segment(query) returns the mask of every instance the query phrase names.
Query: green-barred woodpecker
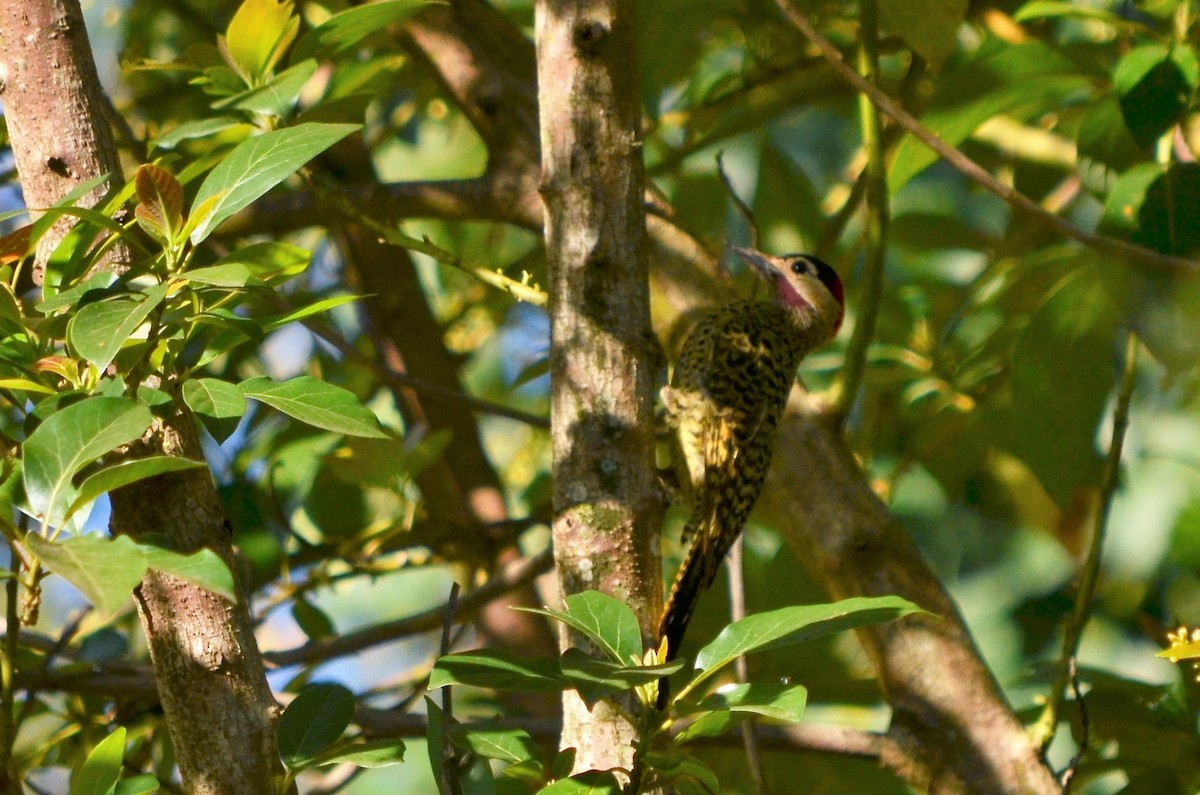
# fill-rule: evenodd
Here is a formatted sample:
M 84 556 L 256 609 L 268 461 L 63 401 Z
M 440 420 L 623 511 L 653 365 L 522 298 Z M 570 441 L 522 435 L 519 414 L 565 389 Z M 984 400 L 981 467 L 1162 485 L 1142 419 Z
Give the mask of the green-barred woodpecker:
M 669 657 L 675 656 L 701 593 L 711 585 L 725 556 L 742 530 L 763 486 L 775 443 L 777 425 L 803 356 L 834 337 L 844 317 L 842 282 L 830 265 L 811 255 L 797 254 L 775 257 L 747 248 L 731 248 L 772 286 L 773 301 L 740 300 L 711 311 L 698 322 L 685 341 L 669 386 L 660 391 L 672 440 L 672 456 L 682 498 L 691 509 L 682 537 L 690 546 L 676 576 L 659 624 L 659 636 L 666 638 Z M 661 685 L 660 708 L 666 704 L 666 681 Z

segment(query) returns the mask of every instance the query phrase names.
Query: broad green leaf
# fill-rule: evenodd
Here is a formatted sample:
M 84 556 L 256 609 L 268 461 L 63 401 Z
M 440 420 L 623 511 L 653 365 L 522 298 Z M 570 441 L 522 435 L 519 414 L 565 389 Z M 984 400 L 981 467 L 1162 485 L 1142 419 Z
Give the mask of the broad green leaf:
M 352 720 L 355 707 L 355 699 L 352 692 L 339 684 L 321 683 L 307 686 L 288 706 L 280 717 L 276 729 L 276 735 L 280 754 L 285 764 L 292 770 L 308 766 L 318 754 L 326 749 L 339 739 Z
M 569 648 L 561 655 L 559 663 L 562 674 L 579 693 L 585 702 L 590 706 L 602 698 L 614 696 L 632 689 L 637 686 L 650 683 L 681 670 L 685 661 L 678 660 L 658 665 L 622 665 L 593 658 L 578 648 Z
M 126 740 L 126 728 L 120 725 L 99 743 L 88 755 L 71 788 L 72 795 L 107 795 L 116 784 L 122 771 Z
M 57 390 L 45 386 L 37 382 L 22 378 L 0 378 L 0 389 L 10 389 L 19 391 L 32 392 L 50 395 L 57 394 Z
M 277 286 L 305 271 L 311 262 L 311 252 L 290 244 L 274 241 L 266 241 L 243 247 L 225 256 L 211 267 L 188 272 L 183 275 L 194 279 L 197 272 L 204 271 L 215 274 L 219 268 L 229 269 L 227 273 L 232 274 L 234 268 L 243 268 L 248 275 L 247 283 L 259 283 L 269 286 Z
M 89 304 L 81 308 L 68 324 L 68 341 L 80 355 L 99 370 L 107 368 L 122 346 L 146 320 L 153 311 L 161 304 L 169 289 L 168 284 L 156 284 L 142 292 Z
M 147 795 L 158 792 L 161 787 L 159 780 L 152 774 L 147 773 L 120 780 L 113 791 L 113 795 Z
M 499 649 L 487 649 L 447 655 L 436 661 L 427 686 L 431 690 L 454 684 L 460 684 L 504 690 L 535 692 L 561 691 L 568 686 L 560 674 L 555 660 L 530 659 Z
M 386 434 L 380 428 L 377 418 L 350 391 L 309 376 L 301 376 L 280 383 L 266 377 L 251 378 L 238 385 L 245 396 L 263 402 L 289 416 L 318 428 L 354 436 L 385 438 Z
M 330 750 L 317 756 L 313 766 L 322 766 L 332 764 L 349 764 L 364 768 L 379 768 L 391 766 L 404 761 L 405 745 L 400 739 L 381 739 L 362 742 L 356 742 Z
M 707 765 L 695 756 L 681 752 L 678 748 L 672 748 L 665 751 L 651 751 L 646 754 L 647 763 L 670 782 L 673 788 L 681 795 L 708 795 L 723 792 L 717 777 Z
M 218 442 L 222 442 L 232 434 L 246 410 L 246 402 L 245 397 L 236 385 L 219 379 L 209 378 L 193 378 L 184 382 L 182 392 L 184 402 L 199 418 L 206 428 Z
M 1063 99 L 1091 89 L 1091 81 L 1072 60 L 1040 41 L 1032 40 L 1021 44 L 982 49 L 976 57 L 946 72 L 929 109 L 921 118 L 923 124 L 953 146 L 961 144 L 984 122 L 998 114 L 1008 114 L 1020 119 L 1056 108 Z M 937 159 L 935 153 L 910 135 L 899 143 L 889 176 L 889 188 L 893 193 Z
M 1113 81 L 1119 96 L 1120 107 L 1126 124 L 1136 141 L 1143 147 L 1149 147 L 1178 121 L 1188 106 L 1200 71 L 1195 55 L 1186 47 L 1170 49 L 1160 44 L 1150 44 L 1134 48 L 1124 55 L 1114 70 Z
M 219 41 L 232 63 L 249 82 L 256 83 L 268 74 L 298 34 L 299 19 L 294 13 L 293 0 L 244 0 L 231 20 L 225 34 Z
M 863 626 L 893 620 L 922 610 L 901 597 L 884 597 L 857 597 L 830 604 L 792 606 L 748 616 L 728 626 L 710 643 L 700 650 L 695 665 L 696 669 L 705 672 L 715 671 L 742 655 L 761 650 L 795 645 L 814 638 Z
M 635 615 L 627 604 L 611 596 L 595 591 L 587 591 L 567 597 L 564 601 L 567 609 L 563 611 L 547 608 L 519 608 L 525 611 L 544 615 L 564 623 L 580 632 L 592 641 L 616 664 L 625 665 L 642 658 L 642 646 L 640 629 Z
M 63 290 L 55 291 L 52 296 L 48 297 L 39 303 L 36 308 L 39 312 L 47 315 L 64 308 L 72 306 L 78 302 L 85 294 L 93 290 L 99 290 L 107 287 L 113 282 L 114 276 L 111 272 L 99 272 L 90 276 L 81 282 Z
M 75 499 L 78 493 L 71 480 L 85 466 L 118 446 L 134 441 L 148 428 L 152 420 L 149 408 L 142 404 L 125 398 L 107 397 L 92 397 L 66 407 L 47 418 L 26 440 L 22 452 L 26 495 L 32 512 L 46 524 L 57 527 L 61 524 L 64 511 Z
M 450 730 L 450 736 L 455 745 L 482 757 L 499 760 L 510 763 L 517 763 L 540 756 L 540 751 L 528 733 L 519 729 L 506 729 L 477 724 L 465 725 L 454 725 Z
M 450 756 L 452 749 L 447 742 L 447 718 L 441 707 L 429 696 L 424 697 L 427 717 L 426 744 L 430 765 L 436 779 L 440 780 L 444 766 L 452 761 Z
M 945 61 L 956 49 L 959 29 L 962 25 L 968 8 L 968 0 L 880 0 L 878 7 L 880 20 L 885 27 L 898 33 L 913 49 L 930 63 L 934 70 L 938 70 Z
M 1012 414 L 1001 421 L 1006 444 L 1033 472 L 1054 501 L 1065 509 L 1076 487 L 1098 484 L 1102 456 L 1096 446 L 1096 433 L 1114 385 L 1113 356 L 1121 318 L 1098 267 L 1080 271 L 1060 283 L 1025 327 L 1011 357 Z
M 174 575 L 199 585 L 232 601 L 236 601 L 236 592 L 231 573 L 219 556 L 207 549 L 186 555 L 146 544 L 141 544 L 124 535 L 111 538 L 95 534 L 72 537 L 60 542 L 50 542 L 35 533 L 29 533 L 24 539 L 26 544 L 48 569 L 61 576 L 77 588 L 106 616 L 114 614 L 141 581 L 147 569 L 151 568 Z
M 238 386 L 216 378 L 198 378 L 190 379 L 184 383 L 182 391 L 184 402 L 197 414 L 219 419 L 239 418 L 244 415 L 246 408 L 245 398 Z
M 87 477 L 79 486 L 77 495 L 64 516 L 65 520 L 92 501 L 100 496 L 113 490 L 146 478 L 170 472 L 176 472 L 205 466 L 204 462 L 190 460 L 172 456 L 154 456 L 146 458 L 123 462 L 103 469 Z
M 319 640 L 330 637 L 336 634 L 335 626 L 328 615 L 302 596 L 297 598 L 292 607 L 292 615 L 297 624 L 310 640 Z
M 1014 19 L 1019 22 L 1025 22 L 1037 19 L 1059 17 L 1075 17 L 1105 22 L 1120 27 L 1131 26 L 1135 24 L 1128 19 L 1123 18 L 1105 9 L 1058 0 L 1032 0 L 1018 9 L 1014 15 Z
M 299 39 L 290 57 L 294 63 L 308 58 L 327 59 L 349 49 L 371 34 L 391 24 L 402 22 L 418 9 L 427 4 L 427 0 L 390 0 L 383 2 L 373 3 L 347 9 L 335 14 Z
M 717 711 L 746 712 L 785 722 L 798 722 L 806 711 L 807 691 L 804 686 L 774 683 L 745 683 L 725 686 L 696 703 L 679 703 L 675 705 L 676 712 L 681 715 Z
M 306 123 L 269 132 L 245 141 L 236 146 L 202 183 L 192 206 L 198 208 L 213 197 L 219 197 L 191 232 L 191 243 L 200 244 L 224 220 L 247 206 L 323 151 L 360 128 L 360 125 Z
M 213 103 L 213 109 L 224 110 L 233 109 L 253 112 L 269 116 L 284 117 L 291 113 L 299 99 L 302 89 L 316 71 L 318 63 L 314 60 L 308 60 L 299 63 L 273 78 L 263 85 Z
M 577 774 L 570 777 L 556 781 L 538 791 L 537 795 L 620 795 L 622 788 L 613 772 L 592 770 Z
M 359 295 L 349 294 L 330 297 L 282 314 L 261 319 L 264 331 L 272 331 L 284 326 L 327 311 L 335 307 L 362 299 Z
M 247 130 L 253 129 L 242 116 L 230 115 L 224 116 L 215 116 L 183 123 L 173 128 L 153 142 L 156 148 L 169 150 L 175 148 L 178 144 L 186 140 L 211 136 L 235 127 L 243 127 Z
M 733 712 L 729 710 L 716 710 L 705 713 L 689 724 L 672 739 L 673 745 L 682 745 L 697 739 L 715 737 L 720 736 L 739 726 L 753 715 L 749 712 Z

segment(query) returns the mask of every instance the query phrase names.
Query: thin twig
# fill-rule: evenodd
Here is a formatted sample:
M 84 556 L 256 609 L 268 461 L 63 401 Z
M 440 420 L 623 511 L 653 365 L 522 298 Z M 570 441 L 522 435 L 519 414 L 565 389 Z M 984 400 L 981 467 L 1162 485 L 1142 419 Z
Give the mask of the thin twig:
M 438 606 L 418 614 L 394 621 L 375 625 L 353 632 L 326 639 L 314 640 L 302 646 L 290 649 L 263 653 L 264 660 L 270 665 L 278 667 L 322 661 L 355 653 L 371 647 L 415 634 L 437 630 L 443 625 L 445 606 Z M 553 562 L 552 551 L 546 550 L 531 558 L 524 558 L 504 568 L 485 584 L 467 593 L 458 600 L 457 616 L 460 620 L 472 616 L 487 603 L 509 592 L 527 584 L 550 568 Z
M 754 249 L 759 249 L 759 231 L 755 217 L 749 206 L 743 201 L 734 188 L 724 165 L 723 156 L 725 152 L 721 151 L 716 156 L 716 161 L 720 178 L 733 204 L 748 225 L 750 238 L 750 246 Z
M 1054 737 L 1065 691 L 1069 682 L 1082 635 L 1088 621 L 1101 567 L 1102 550 L 1112 503 L 1118 483 L 1121 457 L 1135 382 L 1138 341 L 1133 332 L 1127 332 L 1118 394 L 1115 408 L 1110 446 L 1102 470 L 1100 486 L 1100 503 L 1086 560 L 1082 569 L 1073 611 L 1064 629 L 1063 647 L 1056 674 L 1044 708 L 1037 722 L 1030 730 L 1035 745 L 1044 751 Z
M 864 79 L 846 63 L 837 48 L 819 33 L 807 16 L 796 7 L 792 0 L 776 0 L 777 5 L 789 20 L 823 55 L 842 79 L 869 98 L 871 102 L 966 177 L 996 195 L 1009 205 L 1039 220 L 1059 235 L 1075 240 L 1099 251 L 1156 269 L 1193 271 L 1200 270 L 1200 262 L 1164 254 L 1114 238 L 1077 228 L 1060 217 L 1044 211 L 1038 203 L 992 176 L 988 171 L 922 124 L 879 88 Z
M 443 752 L 439 774 L 439 786 L 443 793 L 456 792 L 455 770 L 459 768 L 457 754 L 450 735 L 453 717 L 453 688 L 449 686 L 441 687 L 442 728 L 443 732 L 442 742 Z M 440 657 L 449 654 L 451 646 L 451 637 L 460 588 L 460 583 L 453 582 L 445 607 L 440 646 Z
M 873 339 L 882 297 L 883 275 L 886 259 L 890 215 L 881 121 L 875 105 L 864 95 L 859 95 L 861 136 L 867 156 L 865 172 L 865 187 L 867 215 L 864 231 L 867 254 L 859 306 L 855 316 L 854 329 L 845 354 L 842 376 L 832 401 L 834 416 L 845 418 L 857 397 L 865 372 L 868 349 Z M 878 77 L 878 38 L 877 7 L 874 0 L 863 0 L 860 4 L 859 65 L 864 81 L 873 86 Z
M 744 536 L 739 536 L 730 549 L 728 560 L 728 578 L 730 594 L 730 620 L 736 622 L 746 617 L 744 562 Z M 752 717 L 741 725 L 741 733 L 750 776 L 756 795 L 771 795 L 766 779 L 757 736 L 757 723 Z M 738 683 L 749 682 L 748 662 L 743 654 L 733 662 Z
M 1087 752 L 1090 736 L 1090 722 L 1086 704 L 1080 686 L 1076 660 L 1073 656 L 1070 663 L 1070 682 L 1075 701 L 1079 712 L 1080 724 L 1080 736 L 1078 748 L 1060 777 L 1063 795 L 1067 795 L 1070 791 L 1072 781 L 1080 763 Z
M 321 339 L 328 343 L 355 364 L 367 369 L 384 383 L 402 388 L 408 388 L 431 397 L 443 398 L 459 402 L 480 413 L 503 417 L 541 428 L 549 428 L 549 418 L 536 415 L 486 400 L 406 374 L 396 372 L 365 356 L 346 340 L 320 321 L 311 318 L 302 321 L 304 326 Z

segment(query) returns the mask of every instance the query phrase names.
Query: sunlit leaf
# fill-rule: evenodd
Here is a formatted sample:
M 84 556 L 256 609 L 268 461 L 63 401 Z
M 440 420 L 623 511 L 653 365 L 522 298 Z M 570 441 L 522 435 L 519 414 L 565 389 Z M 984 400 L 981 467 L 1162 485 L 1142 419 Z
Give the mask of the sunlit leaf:
M 611 596 L 595 591 L 586 591 L 566 597 L 564 601 L 567 609 L 563 611 L 549 608 L 519 608 L 524 611 L 544 615 L 560 621 L 577 630 L 597 645 L 614 664 L 625 665 L 642 657 L 641 633 L 635 614 L 627 604 Z
M 170 288 L 166 283 L 152 286 L 141 292 L 88 304 L 76 313 L 68 325 L 68 340 L 77 353 L 101 371 L 108 366 L 121 348 L 162 302 Z
M 900 597 L 857 597 L 830 604 L 798 605 L 751 615 L 729 625 L 710 643 L 700 650 L 695 663 L 695 669 L 706 672 L 721 668 L 738 657 L 752 652 L 795 645 L 814 638 L 863 626 L 894 620 L 920 611 L 919 607 Z
M 266 377 L 251 378 L 238 385 L 245 397 L 260 401 L 292 417 L 315 427 L 354 436 L 385 438 L 386 434 L 381 430 L 377 417 L 348 390 L 309 376 L 301 376 L 281 383 Z
M 47 568 L 65 579 L 81 591 L 104 616 L 112 615 L 121 607 L 141 581 L 149 568 L 171 574 L 201 586 L 232 601 L 236 600 L 236 590 L 229 569 L 216 553 L 206 549 L 187 555 L 150 545 L 136 542 L 128 536 L 107 537 L 96 534 L 72 537 L 60 542 L 49 542 L 34 532 L 25 536 L 25 543 Z
M 107 795 L 116 784 L 122 771 L 126 740 L 126 728 L 120 725 L 92 749 L 70 788 L 73 795 Z
M 202 183 L 192 206 L 198 208 L 214 197 L 219 197 L 202 215 L 193 210 L 193 214 L 202 216 L 191 233 L 191 243 L 197 244 L 206 239 L 221 222 L 248 205 L 289 176 L 314 157 L 358 129 L 360 125 L 306 123 L 266 133 L 243 142 L 233 149 Z
M 205 467 L 204 462 L 190 460 L 172 456 L 154 456 L 146 458 L 122 462 L 103 469 L 87 477 L 79 486 L 77 495 L 65 514 L 64 520 L 101 495 L 121 487 L 156 475 L 196 468 Z
M 304 35 L 296 44 L 291 57 L 294 63 L 309 58 L 325 59 L 336 55 L 356 45 L 364 38 L 388 25 L 404 21 L 416 10 L 428 4 L 428 0 L 385 0 L 385 1 L 348 8 L 335 14 L 321 24 Z
M 71 479 L 85 466 L 118 446 L 136 440 L 149 427 L 152 417 L 149 408 L 143 404 L 124 398 L 112 397 L 92 397 L 63 408 L 46 419 L 26 440 L 22 453 L 26 495 L 33 513 L 52 526 L 60 526 L 66 509 L 75 499 L 78 492 Z

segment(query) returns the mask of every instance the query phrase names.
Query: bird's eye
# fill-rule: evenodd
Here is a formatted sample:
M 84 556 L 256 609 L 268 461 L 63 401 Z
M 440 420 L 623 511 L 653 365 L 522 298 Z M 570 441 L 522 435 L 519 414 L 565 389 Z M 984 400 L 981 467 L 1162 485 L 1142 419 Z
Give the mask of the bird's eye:
M 807 263 L 803 260 L 797 260 L 792 263 L 791 269 L 794 274 L 799 275 L 808 273 L 809 269 L 806 267 Z

